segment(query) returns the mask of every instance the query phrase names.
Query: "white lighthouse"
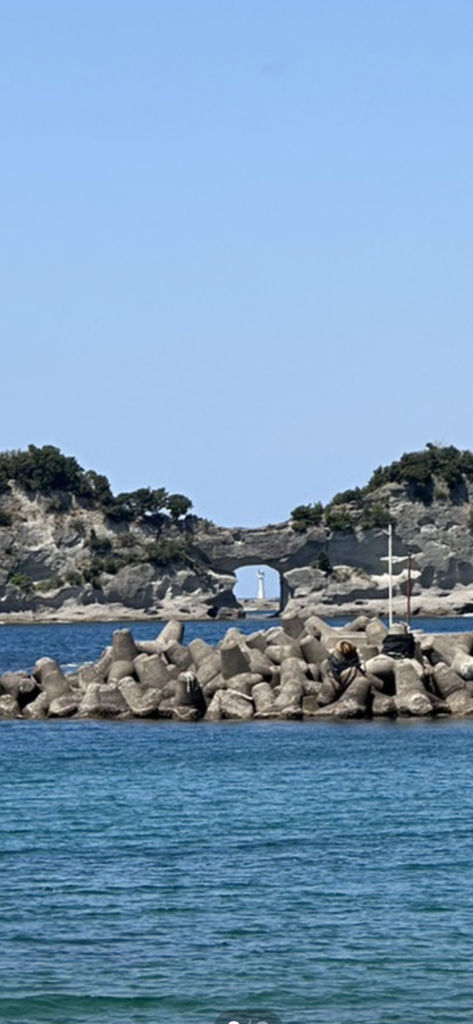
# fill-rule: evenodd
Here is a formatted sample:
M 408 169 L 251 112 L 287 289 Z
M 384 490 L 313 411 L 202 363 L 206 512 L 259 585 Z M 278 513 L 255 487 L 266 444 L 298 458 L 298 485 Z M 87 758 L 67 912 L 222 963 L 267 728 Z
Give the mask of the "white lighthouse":
M 257 601 L 265 601 L 265 588 L 264 583 L 265 575 L 264 570 L 260 569 L 257 573 L 258 584 L 257 595 Z

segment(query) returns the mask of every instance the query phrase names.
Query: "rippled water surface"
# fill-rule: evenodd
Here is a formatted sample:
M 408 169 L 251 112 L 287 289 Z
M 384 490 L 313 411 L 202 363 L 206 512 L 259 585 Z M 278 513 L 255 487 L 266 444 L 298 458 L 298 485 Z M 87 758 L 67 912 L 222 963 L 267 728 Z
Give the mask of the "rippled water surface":
M 54 657 L 67 669 L 85 661 L 96 660 L 107 645 L 111 643 L 113 629 L 130 628 L 138 641 L 155 638 L 165 623 L 156 620 L 146 621 L 141 620 L 134 622 L 49 623 L 34 625 L 0 625 L 0 671 L 23 669 L 31 669 L 38 658 L 44 656 Z M 216 644 L 231 626 L 235 626 L 247 634 L 259 629 L 266 629 L 278 624 L 280 620 L 266 615 L 258 615 L 233 622 L 217 621 L 189 621 L 185 623 L 184 643 L 189 643 L 195 636 L 201 636 L 210 644 Z M 459 632 L 473 629 L 473 616 L 430 619 L 416 618 L 413 623 L 414 628 L 434 632 Z M 326 619 L 336 625 L 342 625 L 350 619 Z
M 43 722 L 0 722 L 1 773 L 0 814 L 2 885 L 0 899 L 0 1018 L 1 1022 L 80 1024 L 125 1022 L 210 1024 L 225 1010 L 245 1006 L 276 1011 L 284 1024 L 471 1024 L 473 1000 L 473 726 L 469 723 L 280 723 L 218 724 Z
M 0 627 L 0 672 L 21 669 L 31 669 L 38 657 L 47 656 L 54 658 L 66 669 L 86 661 L 96 660 L 107 645 L 111 643 L 114 629 L 130 628 L 136 640 L 153 640 L 164 626 L 164 622 L 156 620 L 147 621 L 139 620 L 135 622 L 109 622 L 45 623 L 34 625 L 4 625 Z M 233 621 L 189 621 L 185 623 L 183 642 L 187 644 L 196 636 L 202 637 L 210 644 L 217 644 L 231 626 L 235 626 L 245 633 L 268 628 L 279 623 L 279 619 L 259 615 L 254 617 Z

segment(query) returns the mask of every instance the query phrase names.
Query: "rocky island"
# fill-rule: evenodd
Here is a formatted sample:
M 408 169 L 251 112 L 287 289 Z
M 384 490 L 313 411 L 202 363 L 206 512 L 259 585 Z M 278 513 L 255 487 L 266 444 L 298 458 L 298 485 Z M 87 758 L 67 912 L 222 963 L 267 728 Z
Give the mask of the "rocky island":
M 109 619 L 153 616 L 159 619 L 239 615 L 242 610 L 233 592 L 236 570 L 245 565 L 267 565 L 280 573 L 281 607 L 292 606 L 322 615 L 350 614 L 363 610 L 386 613 L 388 590 L 386 569 L 387 527 L 392 524 L 395 557 L 401 559 L 396 576 L 395 611 L 404 616 L 409 584 L 413 614 L 463 614 L 473 611 L 473 453 L 431 444 L 424 451 L 408 453 L 389 466 L 376 469 L 367 485 L 337 494 L 325 508 L 320 502 L 296 506 L 286 522 L 254 529 L 221 527 L 192 513 L 190 498 L 147 487 L 114 496 L 106 476 L 82 469 L 74 458 L 65 456 L 53 445 L 0 454 L 0 620 L 37 621 L 48 619 Z M 407 557 L 411 560 L 410 584 L 407 577 Z

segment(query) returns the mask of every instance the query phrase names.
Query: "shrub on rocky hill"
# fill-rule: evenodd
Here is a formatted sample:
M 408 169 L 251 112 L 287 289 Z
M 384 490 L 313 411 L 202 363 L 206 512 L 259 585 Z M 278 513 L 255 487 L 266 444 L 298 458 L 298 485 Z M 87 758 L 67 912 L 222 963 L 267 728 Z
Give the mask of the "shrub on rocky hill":
M 46 512 L 61 513 L 70 510 L 72 496 L 82 507 L 101 509 L 112 522 L 150 522 L 158 528 L 166 522 L 176 523 L 186 517 L 192 507 L 192 501 L 183 494 L 170 494 L 162 487 L 154 489 L 147 487 L 114 495 L 107 477 L 92 470 L 85 471 L 74 457 L 66 456 L 56 446 L 46 445 L 40 448 L 30 444 L 26 450 L 0 452 L 0 494 L 9 494 L 13 482 L 30 496 L 39 495 L 47 497 Z
M 296 506 L 290 514 L 292 519 L 291 526 L 295 532 L 302 532 L 306 530 L 310 527 L 320 525 L 323 514 L 323 506 L 321 502 L 316 503 Z
M 387 483 L 402 483 L 407 485 L 409 496 L 428 504 L 433 500 L 434 484 L 436 478 L 445 481 L 451 496 L 461 488 L 465 480 L 473 481 L 473 453 L 467 450 L 460 450 L 453 446 L 445 446 L 428 443 L 424 450 L 402 454 L 400 459 L 385 467 L 378 467 L 372 475 L 366 488 L 367 493 Z
M 449 500 L 459 505 L 468 500 L 468 483 L 473 481 L 473 453 L 468 450 L 460 450 L 453 446 L 445 446 L 428 443 L 425 449 L 403 454 L 400 459 L 387 466 L 376 468 L 365 487 L 356 487 L 337 493 L 325 508 L 319 503 L 297 506 L 291 513 L 291 527 L 296 532 L 302 532 L 323 522 L 329 530 L 350 532 L 356 524 L 365 529 L 386 528 L 391 520 L 385 499 L 373 502 L 373 492 L 388 484 L 400 484 L 406 487 L 408 499 L 430 505 L 435 498 Z

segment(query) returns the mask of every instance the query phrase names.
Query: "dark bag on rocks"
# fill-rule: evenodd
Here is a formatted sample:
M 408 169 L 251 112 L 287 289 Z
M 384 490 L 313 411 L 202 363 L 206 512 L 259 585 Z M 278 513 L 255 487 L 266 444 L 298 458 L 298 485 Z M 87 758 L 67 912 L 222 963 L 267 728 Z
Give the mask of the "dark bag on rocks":
M 411 632 L 405 632 L 403 633 L 388 633 L 385 637 L 382 644 L 382 653 L 387 655 L 395 659 L 413 658 L 415 654 L 415 639 Z

